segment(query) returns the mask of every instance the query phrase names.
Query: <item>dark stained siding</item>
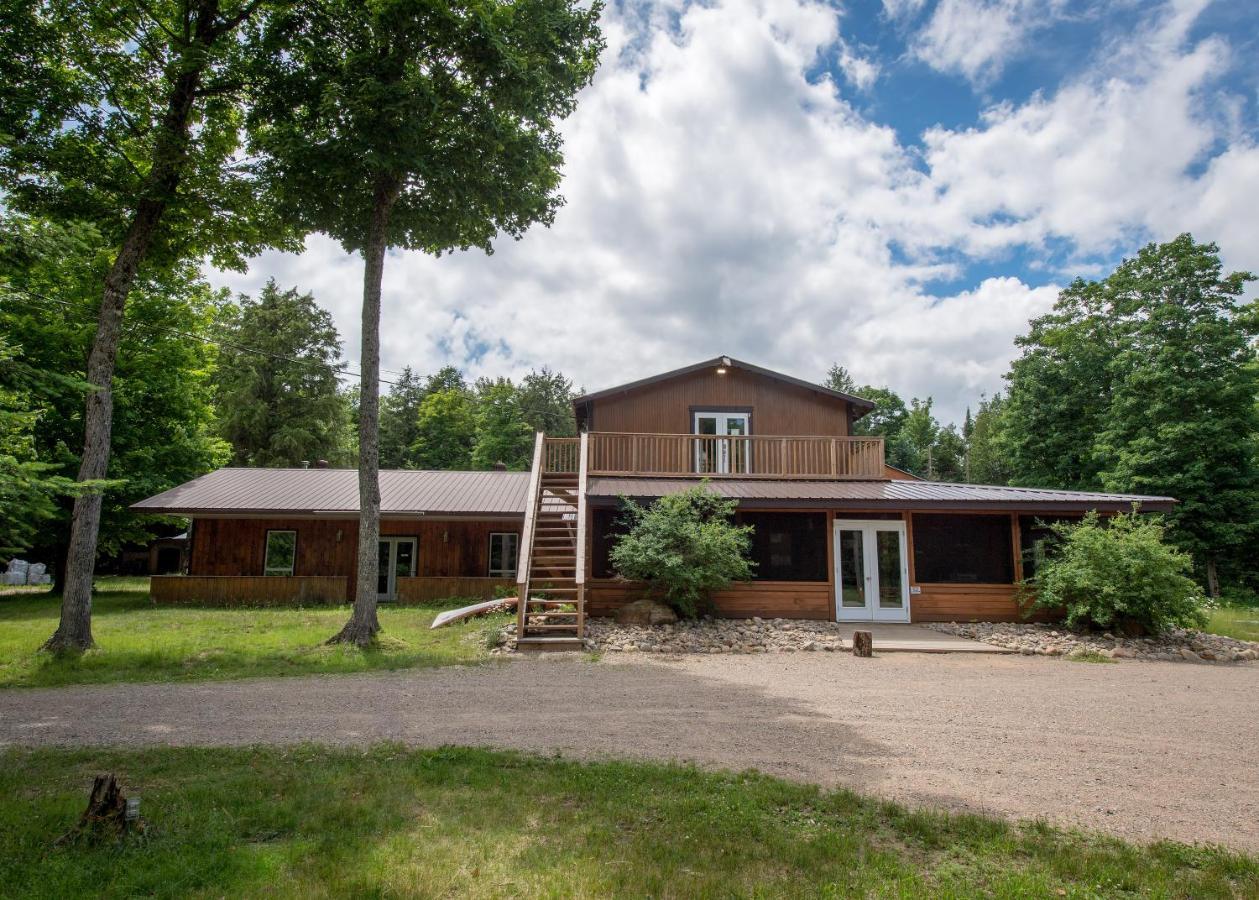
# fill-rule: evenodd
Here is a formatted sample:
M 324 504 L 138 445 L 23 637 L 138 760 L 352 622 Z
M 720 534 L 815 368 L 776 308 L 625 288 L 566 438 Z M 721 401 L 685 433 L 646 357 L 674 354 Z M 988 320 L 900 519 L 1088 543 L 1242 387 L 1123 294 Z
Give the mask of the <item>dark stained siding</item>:
M 589 426 L 591 431 L 684 434 L 692 433 L 692 411 L 696 409 L 752 408 L 751 427 L 754 434 L 843 436 L 848 433 L 848 403 L 843 400 L 735 368 L 719 376 L 713 369 L 706 369 L 635 389 L 627 393 L 592 401 L 593 416 Z
M 336 575 L 348 577 L 352 585 L 357 566 L 357 521 L 352 519 L 289 519 L 197 518 L 194 525 L 195 537 L 188 574 L 222 576 L 263 575 L 266 531 L 280 529 L 297 531 L 295 575 Z M 483 577 L 487 575 L 489 534 L 496 531 L 520 533 L 521 524 L 517 521 L 467 520 L 428 521 L 414 520 L 384 520 L 380 529 L 383 536 L 416 536 L 419 540 L 419 558 L 417 575 L 431 577 Z

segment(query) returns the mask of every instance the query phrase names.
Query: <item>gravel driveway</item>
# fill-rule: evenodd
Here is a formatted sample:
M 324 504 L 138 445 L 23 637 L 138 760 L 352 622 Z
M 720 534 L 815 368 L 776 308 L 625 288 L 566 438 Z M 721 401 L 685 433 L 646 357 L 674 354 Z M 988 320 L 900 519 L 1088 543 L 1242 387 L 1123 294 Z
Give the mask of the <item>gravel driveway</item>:
M 1218 666 L 1165 663 L 1094 665 L 1028 657 L 892 654 L 864 661 L 845 654 L 603 659 L 599 664 L 570 658 L 519 659 L 495 665 L 376 675 L 326 676 L 178 685 L 115 685 L 0 692 L 0 745 L 221 745 L 307 741 L 354 744 L 390 739 L 420 745 L 484 745 L 594 757 L 606 755 L 678 759 L 734 769 L 749 767 L 800 780 L 843 786 L 915 804 L 978 811 L 1103 829 L 1130 838 L 1215 842 L 1259 852 L 1259 665 Z

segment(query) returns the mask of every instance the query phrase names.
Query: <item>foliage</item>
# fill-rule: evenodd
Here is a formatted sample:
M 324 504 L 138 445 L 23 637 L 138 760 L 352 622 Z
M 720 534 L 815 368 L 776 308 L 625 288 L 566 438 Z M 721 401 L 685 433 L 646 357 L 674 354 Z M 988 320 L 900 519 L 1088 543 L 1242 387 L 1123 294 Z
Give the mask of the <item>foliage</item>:
M 509 379 L 500 378 L 495 380 L 485 379 L 479 380 L 476 387 L 474 422 L 474 443 L 471 460 L 473 469 L 488 469 L 500 462 L 512 470 L 526 470 L 530 467 L 534 438 L 534 433 L 524 416 L 521 406 L 521 395 Z
M 345 427 L 343 401 L 338 389 L 340 339 L 330 314 L 317 304 L 313 296 L 290 289 L 281 291 L 273 279 L 268 281 L 256 299 L 242 295 L 237 303 L 222 307 L 216 331 L 220 341 L 220 356 L 214 383 L 220 433 L 231 444 L 233 465 L 267 467 L 294 467 L 303 462 L 329 459 L 336 465 L 347 461 L 338 457 L 344 444 L 340 432 Z
M 54 466 L 39 461 L 36 455 L 33 429 L 41 411 L 31 408 L 28 392 L 21 388 L 14 360 L 15 354 L 0 335 L 0 557 L 19 554 L 30 546 L 43 523 L 57 514 L 57 498 L 70 492 L 74 482 L 51 474 Z
M 473 441 L 475 436 L 474 404 L 471 393 L 465 389 L 452 388 L 431 393 L 421 402 L 417 416 L 417 437 L 409 455 L 419 468 L 432 469 L 471 469 Z
M 301 246 L 272 214 L 256 168 L 242 161 L 242 109 L 246 67 L 255 50 L 240 26 L 269 12 L 270 3 L 253 0 L 225 0 L 221 3 L 135 3 L 124 0 L 8 1 L 5 5 L 0 36 L 0 185 L 11 208 L 45 214 L 62 222 L 91 222 L 108 248 L 122 243 L 142 203 L 162 203 L 161 228 L 155 231 L 145 257 L 158 269 L 209 254 L 220 267 L 244 268 L 245 260 L 271 245 L 297 249 Z
M 738 526 L 732 523 L 737 502 L 725 499 L 703 484 L 682 492 L 662 497 L 646 508 L 623 501 L 625 533 L 618 540 L 610 555 L 611 566 L 625 579 L 647 582 L 651 591 L 684 617 L 692 618 L 710 606 L 710 594 L 733 582 L 751 579 L 753 563 L 747 558 L 751 543 L 752 526 Z
M 411 366 L 405 366 L 400 374 L 380 401 L 380 468 L 385 469 L 397 469 L 409 467 L 410 462 L 410 451 L 418 437 L 418 418 L 420 404 L 427 394 L 425 379 L 415 374 Z
M 1017 484 L 1076 489 L 1102 489 L 1174 496 L 1180 501 L 1169 517 L 1171 540 L 1194 556 L 1209 583 L 1217 565 L 1236 578 L 1259 576 L 1249 549 L 1259 517 L 1259 470 L 1256 466 L 1259 377 L 1253 340 L 1259 333 L 1259 306 L 1239 303 L 1250 273 L 1223 275 L 1216 247 L 1182 235 L 1169 243 L 1148 245 L 1101 282 L 1075 282 L 1061 294 L 1052 313 L 1033 321 L 1030 333 L 1018 341 L 1024 353 L 1013 365 L 1000 440 Z
M 0 756 L 0 793 L 20 800 L 0 806 L 0 847 L 9 893 L 34 899 L 97 895 L 105 883 L 118 896 L 429 896 L 770 897 L 1249 897 L 1259 892 L 1259 860 L 1215 846 L 1127 842 L 1094 833 L 925 809 L 753 773 L 714 772 L 691 766 L 632 761 L 594 761 L 468 748 L 409 749 L 392 743 L 360 748 L 319 746 L 116 749 L 9 749 Z M 59 852 L 47 849 L 79 810 L 95 773 L 122 772 L 124 789 L 143 797 L 143 813 L 161 824 L 158 838 L 142 845 Z
M 1207 609 L 1201 590 L 1190 576 L 1192 562 L 1189 556 L 1164 540 L 1165 524 L 1158 518 L 1143 515 L 1136 511 L 1103 521 L 1093 512 L 1077 523 L 1061 522 L 1050 525 L 1056 541 L 1030 582 L 1037 608 L 1066 611 L 1066 622 L 1071 628 L 1090 627 L 1109 629 L 1134 623 L 1157 635 L 1173 626 L 1201 627 L 1207 622 Z
M 523 420 L 531 432 L 544 431 L 549 437 L 576 437 L 576 423 L 571 401 L 575 395 L 572 382 L 562 374 L 544 367 L 540 370 L 532 371 L 522 379 L 518 389 L 517 401 Z
M 974 416 L 966 440 L 966 482 L 979 484 L 1006 485 L 1014 474 L 1000 443 L 1005 409 L 1005 398 L 999 393 L 990 398 L 981 397 L 978 410 Z
M 147 540 L 159 522 L 132 512 L 128 505 L 195 477 L 226 462 L 228 448 L 215 434 L 210 377 L 216 362 L 212 325 L 217 297 L 193 265 L 181 265 L 140 280 L 133 291 L 115 376 L 112 450 L 100 532 L 101 553 L 115 554 L 126 542 Z M 109 249 L 94 227 L 78 224 L 66 225 L 14 214 L 0 223 L 0 328 L 12 341 L 13 362 L 28 403 L 40 412 L 29 427 L 34 457 L 51 476 L 72 480 L 79 467 L 85 390 L 84 363 L 92 342 L 101 271 Z M 53 565 L 63 558 L 68 538 L 69 496 L 60 496 L 54 516 L 41 526 L 31 547 L 31 557 Z

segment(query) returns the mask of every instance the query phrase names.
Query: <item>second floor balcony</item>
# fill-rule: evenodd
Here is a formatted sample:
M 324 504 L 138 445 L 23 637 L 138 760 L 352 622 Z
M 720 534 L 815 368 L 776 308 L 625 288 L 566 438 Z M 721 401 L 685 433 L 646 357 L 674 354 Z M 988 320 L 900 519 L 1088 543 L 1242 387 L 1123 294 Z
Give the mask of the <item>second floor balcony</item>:
M 841 480 L 884 480 L 884 443 L 882 437 L 858 437 L 623 433 L 590 432 L 588 439 L 588 474 L 608 476 L 643 476 Z

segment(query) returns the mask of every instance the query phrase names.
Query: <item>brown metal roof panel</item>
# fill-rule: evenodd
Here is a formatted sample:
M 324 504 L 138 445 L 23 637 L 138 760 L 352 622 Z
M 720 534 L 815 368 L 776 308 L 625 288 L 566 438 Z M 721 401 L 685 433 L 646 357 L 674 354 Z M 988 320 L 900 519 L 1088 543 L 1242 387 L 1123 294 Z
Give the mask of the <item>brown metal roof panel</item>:
M 221 469 L 133 505 L 137 511 L 177 513 L 206 512 L 358 512 L 358 490 L 356 469 L 243 469 Z M 382 513 L 460 513 L 523 514 L 530 474 L 517 472 L 444 472 L 388 470 L 381 472 Z

